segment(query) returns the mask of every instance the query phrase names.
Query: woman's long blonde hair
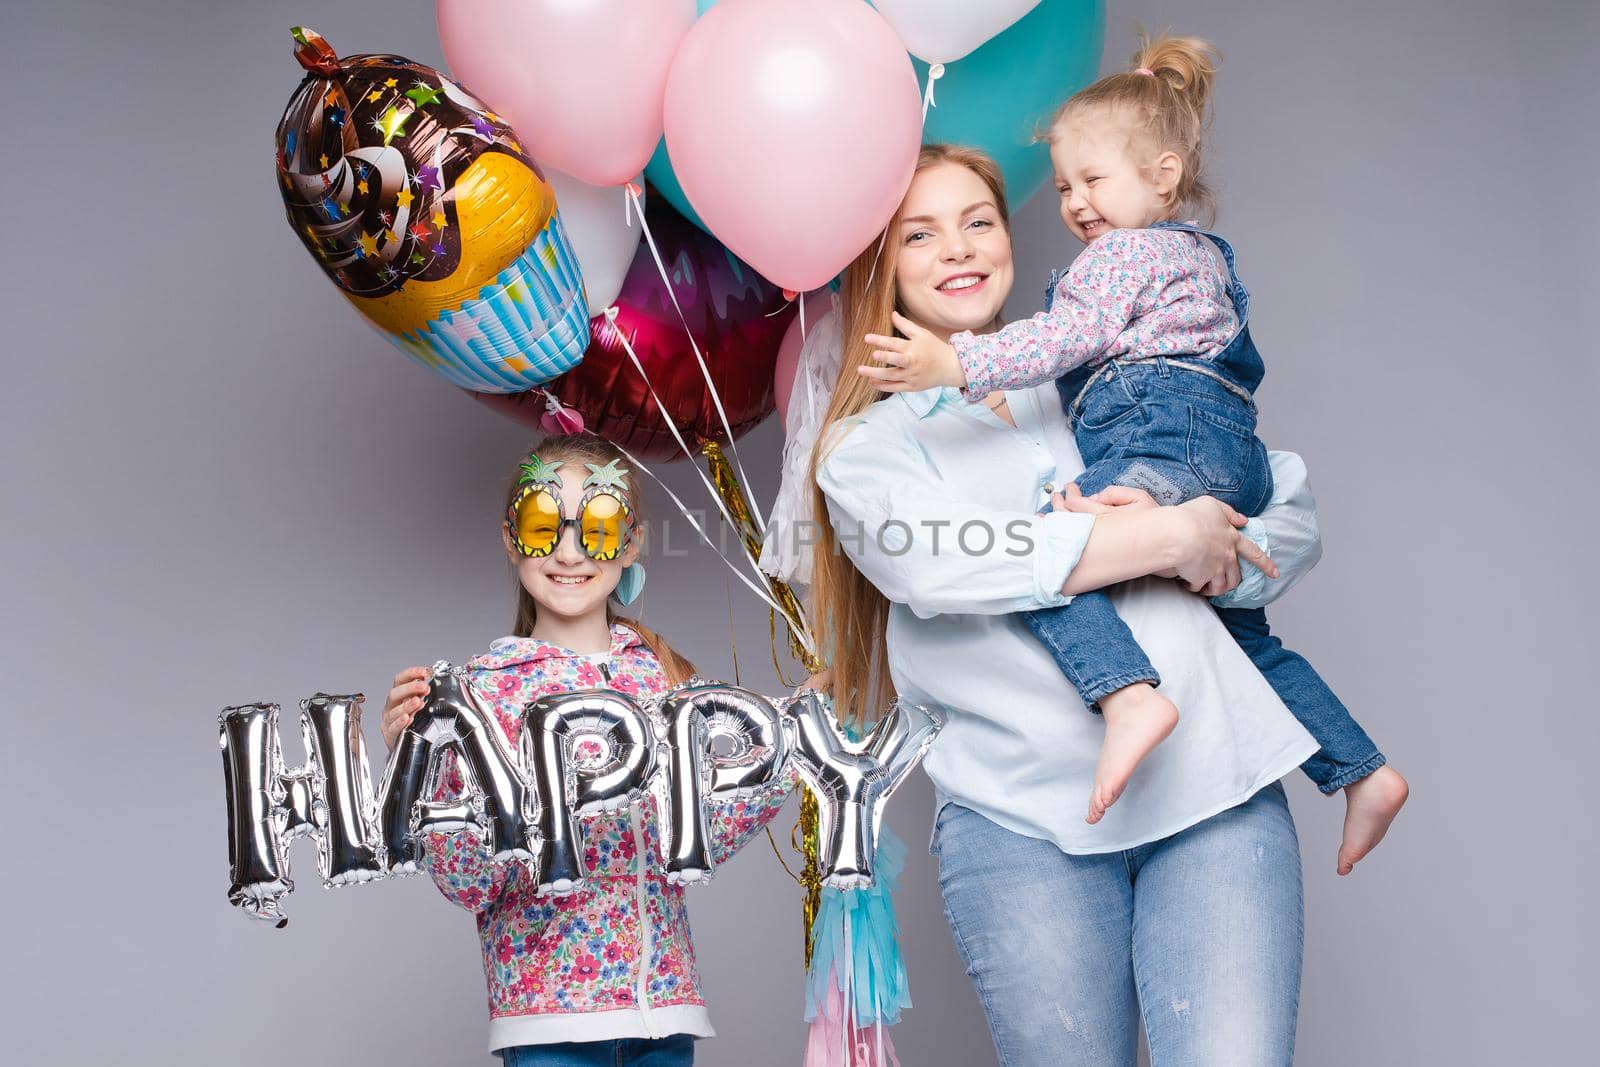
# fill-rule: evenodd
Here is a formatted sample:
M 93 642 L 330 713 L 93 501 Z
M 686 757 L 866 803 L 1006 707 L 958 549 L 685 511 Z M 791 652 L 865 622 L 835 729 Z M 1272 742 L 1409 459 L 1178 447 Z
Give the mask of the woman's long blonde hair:
M 896 296 L 896 265 L 901 244 L 897 238 L 904 201 L 880 236 L 845 270 L 840 291 L 843 350 L 838 380 L 812 454 L 809 472 L 813 495 L 813 517 L 819 536 L 814 551 L 813 578 L 808 601 L 817 648 L 832 670 L 832 695 L 839 718 L 859 725 L 882 714 L 896 694 L 886 664 L 887 601 L 842 552 L 829 518 L 825 498 L 816 484 L 816 471 L 839 435 L 828 433 L 835 423 L 856 417 L 883 396 L 855 369 L 870 360 L 865 334 L 891 335 L 894 331 L 891 314 L 901 309 Z M 1010 229 L 1003 177 L 995 161 L 980 150 L 963 146 L 924 144 L 916 165 L 916 173 L 945 162 L 962 166 L 979 176 L 991 190 L 1003 225 Z M 876 536 L 876 531 L 865 531 L 862 536 Z
M 626 459 L 612 442 L 590 433 L 547 437 L 537 442 L 528 450 L 545 462 L 590 463 L 601 465 Z M 637 632 L 661 663 L 670 686 L 687 680 L 696 673 L 693 664 L 677 652 L 659 635 L 632 618 L 618 615 L 608 600 L 606 608 L 608 626 L 619 622 Z M 537 618 L 537 602 L 517 578 L 513 563 L 513 580 L 516 592 L 515 618 L 512 633 L 520 637 L 530 637 Z M 643 506 L 643 494 L 637 480 L 644 472 L 632 471 L 626 496 L 634 517 L 636 530 L 642 530 L 646 521 Z M 519 489 L 520 471 L 508 485 L 502 516 L 510 506 Z

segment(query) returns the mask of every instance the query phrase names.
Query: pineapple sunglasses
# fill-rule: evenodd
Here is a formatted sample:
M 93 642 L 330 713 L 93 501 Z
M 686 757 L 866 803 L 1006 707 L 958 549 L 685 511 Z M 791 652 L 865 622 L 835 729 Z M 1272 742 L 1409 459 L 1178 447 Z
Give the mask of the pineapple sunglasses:
M 567 518 L 561 495 L 561 479 L 555 472 L 563 464 L 542 462 L 537 455 L 530 455 L 529 462 L 523 463 L 519 487 L 509 507 L 505 521 L 514 547 L 526 558 L 551 555 L 568 525 L 577 528 L 579 546 L 588 557 L 600 562 L 616 560 L 632 542 L 635 523 L 634 514 L 625 497 L 628 471 L 614 461 L 603 466 L 587 463 L 590 473 L 583 484 L 585 490 L 576 519 Z

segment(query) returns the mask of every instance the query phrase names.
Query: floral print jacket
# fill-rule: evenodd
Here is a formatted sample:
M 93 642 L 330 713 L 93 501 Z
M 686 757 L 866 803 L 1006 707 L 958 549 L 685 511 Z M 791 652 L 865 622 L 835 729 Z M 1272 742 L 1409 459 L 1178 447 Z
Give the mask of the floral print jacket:
M 1238 324 L 1228 286 L 1228 273 L 1212 254 L 1210 240 L 1180 229 L 1115 229 L 1090 243 L 1054 283 L 1047 310 L 988 334 L 956 333 L 950 339 L 967 377 L 966 396 L 976 399 L 995 389 L 1024 389 L 1058 378 L 1082 364 L 1098 364 L 1110 358 L 1197 355 L 1208 359 L 1226 348 Z
M 687 1034 L 714 1037 L 701 994 L 682 886 L 670 885 L 652 860 L 660 844 L 652 804 L 581 820 L 589 876 L 585 887 L 567 896 L 537 896 L 529 871 L 518 863 L 495 867 L 480 840 L 469 834 L 429 834 L 425 864 L 444 896 L 476 914 L 488 990 L 491 1050 L 519 1045 Z M 542 696 L 569 690 L 602 687 L 646 698 L 668 688 L 662 665 L 636 632 L 620 623 L 612 627 L 609 653 L 589 656 L 531 638 L 504 638 L 467 664 L 468 680 L 492 707 L 513 749 L 518 743 L 524 705 Z M 710 820 L 715 861 L 724 861 L 777 815 L 794 784 L 792 773 L 757 797 L 720 804 Z M 461 788 L 452 763 L 444 778 L 449 789 Z

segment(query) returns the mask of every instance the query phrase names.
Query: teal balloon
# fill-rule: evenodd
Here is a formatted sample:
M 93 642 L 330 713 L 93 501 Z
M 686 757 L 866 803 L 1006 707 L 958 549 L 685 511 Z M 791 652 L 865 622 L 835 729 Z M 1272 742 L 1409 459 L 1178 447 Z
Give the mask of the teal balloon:
M 1052 171 L 1046 146 L 1035 141 L 1059 104 L 1097 77 L 1103 45 L 1105 17 L 1102 0 L 1043 0 L 1016 23 L 967 56 L 945 65 L 945 75 L 934 84 L 934 106 L 929 108 L 924 126 L 924 142 L 945 142 L 981 148 L 995 159 L 1004 174 L 1009 202 L 1018 207 L 1043 184 Z M 913 58 L 920 84 L 926 87 L 928 64 Z
M 996 160 L 1004 175 L 1009 203 L 1019 207 L 1051 175 L 1047 146 L 1036 141 L 1058 104 L 1093 80 L 1098 72 L 1104 37 L 1105 15 L 1103 0 L 1041 0 L 1026 16 L 967 56 L 945 65 L 945 74 L 934 86 L 935 105 L 928 110 L 923 141 L 966 145 L 982 149 Z M 644 172 L 655 191 L 702 229 L 709 231 L 688 200 L 673 171 L 663 137 Z M 920 85 L 927 86 L 928 64 L 912 57 Z M 718 0 L 697 0 L 700 16 Z
M 709 229 L 694 210 L 675 175 L 668 154 L 664 136 L 646 165 L 644 173 L 653 193 L 664 197 L 680 212 L 701 230 L 710 233 Z M 701 0 L 703 7 L 716 2 L 716 0 Z

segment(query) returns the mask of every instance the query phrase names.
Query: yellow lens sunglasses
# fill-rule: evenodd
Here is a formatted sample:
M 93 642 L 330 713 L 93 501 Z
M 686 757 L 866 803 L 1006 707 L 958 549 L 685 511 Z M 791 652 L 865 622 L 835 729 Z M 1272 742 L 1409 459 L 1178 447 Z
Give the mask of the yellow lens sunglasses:
M 561 481 L 556 472 L 562 462 L 546 463 L 533 453 L 522 465 L 519 488 L 508 510 L 506 522 L 514 547 L 525 557 L 546 557 L 554 551 L 568 525 L 577 527 L 579 544 L 587 557 L 599 561 L 616 560 L 631 542 L 634 530 L 634 514 L 626 499 L 628 470 L 618 466 L 618 459 L 604 465 L 585 463 L 590 472 L 583 484 L 585 490 L 576 519 L 566 518 L 561 495 Z

